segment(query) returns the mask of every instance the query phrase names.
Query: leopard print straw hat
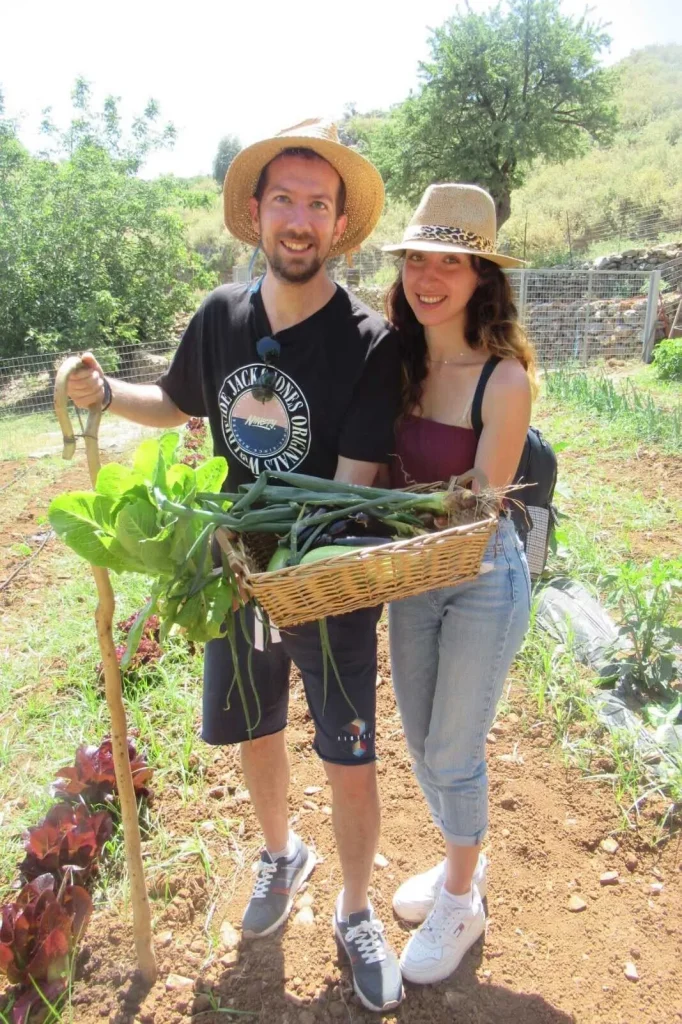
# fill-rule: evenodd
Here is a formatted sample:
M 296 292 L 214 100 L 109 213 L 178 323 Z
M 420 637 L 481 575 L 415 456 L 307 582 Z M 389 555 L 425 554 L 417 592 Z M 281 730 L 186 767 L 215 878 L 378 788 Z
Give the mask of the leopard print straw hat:
M 249 209 L 249 200 L 254 194 L 262 169 L 285 149 L 304 147 L 312 150 L 332 165 L 344 182 L 346 189 L 345 213 L 348 219 L 346 230 L 331 250 L 329 256 L 334 257 L 355 248 L 371 234 L 382 212 L 384 203 L 384 186 L 380 173 L 371 162 L 339 141 L 337 126 L 332 122 L 317 118 L 312 118 L 282 131 L 274 137 L 259 141 L 244 149 L 234 158 L 225 177 L 223 191 L 225 225 L 232 235 L 254 246 L 258 245 L 259 237 L 252 224 Z
M 523 261 L 496 252 L 496 214 L 494 202 L 486 191 L 475 185 L 448 183 L 431 185 L 425 192 L 413 216 L 405 229 L 401 243 L 383 246 L 383 251 L 402 254 L 407 250 L 438 252 L 457 252 L 480 256 L 502 267 L 520 267 L 525 265 Z

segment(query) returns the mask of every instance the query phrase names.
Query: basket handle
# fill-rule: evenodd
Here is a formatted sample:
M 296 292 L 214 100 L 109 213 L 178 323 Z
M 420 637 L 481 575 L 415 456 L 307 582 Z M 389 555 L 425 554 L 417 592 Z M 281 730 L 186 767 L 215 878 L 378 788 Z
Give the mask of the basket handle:
M 249 572 L 244 555 L 234 544 L 235 539 L 239 543 L 237 535 L 220 525 L 214 532 L 215 538 L 227 560 L 229 566 L 235 577 L 240 596 L 246 604 L 253 598 L 253 591 L 248 581 Z

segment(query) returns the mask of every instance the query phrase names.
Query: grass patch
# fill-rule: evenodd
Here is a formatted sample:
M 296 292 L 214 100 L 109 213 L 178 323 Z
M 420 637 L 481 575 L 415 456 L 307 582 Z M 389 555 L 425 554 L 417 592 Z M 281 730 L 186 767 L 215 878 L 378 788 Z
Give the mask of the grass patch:
M 676 454 L 682 452 L 682 402 L 666 407 L 657 404 L 650 391 L 641 390 L 627 378 L 618 386 L 604 373 L 594 373 L 570 367 L 563 367 L 545 373 L 544 385 L 547 396 L 557 402 L 563 403 L 595 413 L 600 419 L 616 423 L 622 434 L 637 442 L 658 446 L 662 449 Z

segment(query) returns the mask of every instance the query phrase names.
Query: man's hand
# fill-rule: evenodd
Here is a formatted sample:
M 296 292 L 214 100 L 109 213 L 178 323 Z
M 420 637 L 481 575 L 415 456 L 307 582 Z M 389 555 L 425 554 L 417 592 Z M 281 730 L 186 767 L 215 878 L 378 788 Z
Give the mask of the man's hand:
M 92 353 L 87 352 L 82 355 L 83 368 L 72 372 L 68 379 L 67 392 L 70 399 L 80 408 L 86 408 L 97 403 L 102 403 L 104 399 L 104 372 Z

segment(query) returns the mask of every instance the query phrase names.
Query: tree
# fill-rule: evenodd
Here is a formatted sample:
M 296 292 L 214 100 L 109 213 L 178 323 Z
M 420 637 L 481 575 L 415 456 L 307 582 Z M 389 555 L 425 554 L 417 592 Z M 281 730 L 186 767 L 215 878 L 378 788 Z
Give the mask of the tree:
M 200 256 L 190 251 L 180 210 L 210 201 L 173 177 L 146 182 L 134 173 L 147 151 L 158 143 L 149 109 L 133 123 L 129 140 L 125 140 L 113 103 L 106 105 L 103 114 L 93 114 L 89 107 L 76 104 L 76 116 L 67 132 L 60 133 L 52 124 L 46 129 L 56 151 L 68 144 L 69 158 L 57 160 L 31 156 L 11 134 L 0 131 L 0 356 L 91 347 L 106 356 L 112 369 L 117 367 L 121 347 L 170 337 L 177 315 L 191 311 L 196 302 L 197 291 L 215 283 Z
M 213 175 L 219 187 L 222 188 L 225 176 L 230 165 L 242 148 L 240 141 L 236 135 L 226 135 L 220 140 L 213 165 Z
M 343 115 L 338 124 L 339 139 L 345 145 L 355 148 L 363 153 L 368 152 L 370 144 L 370 137 L 388 116 L 386 111 L 378 110 L 372 110 L 365 113 L 360 113 L 354 103 L 349 103 L 345 106 Z
M 612 98 L 614 74 L 599 64 L 599 54 L 611 41 L 601 25 L 562 15 L 559 0 L 513 0 L 478 15 L 468 6 L 431 34 L 431 60 L 420 66 L 423 83 L 418 92 L 392 110 L 388 119 L 370 135 L 370 154 L 382 172 L 389 192 L 415 202 L 429 184 L 440 181 L 474 182 L 488 189 L 495 199 L 499 226 L 509 217 L 511 192 L 522 184 L 531 162 L 539 157 L 558 163 L 580 153 L 593 140 L 602 144 L 610 140 L 616 127 L 616 113 Z
M 41 131 L 48 141 L 42 155 L 50 159 L 69 158 L 80 148 L 87 146 L 96 147 L 107 153 L 122 169 L 134 174 L 140 169 L 149 153 L 157 149 L 171 148 L 176 141 L 177 131 L 171 122 L 159 127 L 157 123 L 160 115 L 159 104 L 153 99 L 149 100 L 143 112 L 134 118 L 128 134 L 124 134 L 119 109 L 120 97 L 109 95 L 105 98 L 102 112 L 94 111 L 91 106 L 92 92 L 90 82 L 79 76 L 71 93 L 75 115 L 66 131 L 61 131 L 52 121 L 51 107 L 44 110 Z

